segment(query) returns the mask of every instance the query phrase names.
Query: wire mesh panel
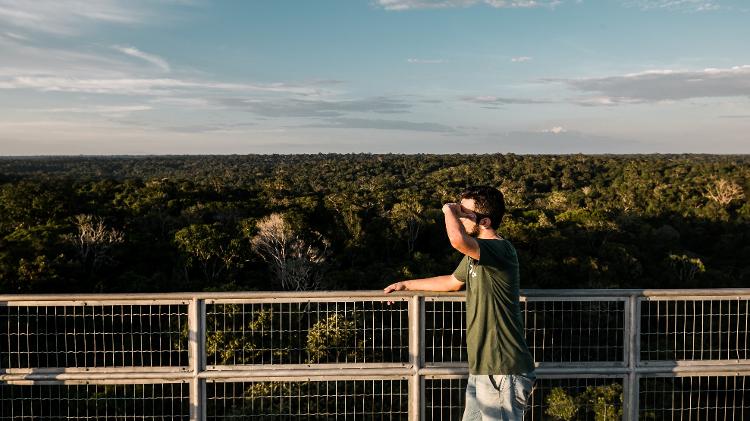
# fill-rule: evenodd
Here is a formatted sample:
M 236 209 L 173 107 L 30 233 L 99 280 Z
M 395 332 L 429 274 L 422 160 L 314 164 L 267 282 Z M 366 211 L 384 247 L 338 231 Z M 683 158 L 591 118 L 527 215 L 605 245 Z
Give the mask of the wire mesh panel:
M 189 389 L 187 384 L 178 383 L 174 384 L 84 385 L 14 385 L 0 384 L 0 420 L 16 421 L 29 420 L 115 420 L 119 421 L 132 420 L 186 420 L 189 416 Z
M 544 420 L 593 421 L 621 420 L 623 415 L 623 384 L 621 378 L 571 378 L 537 378 L 529 403 L 529 407 L 524 416 L 524 420 L 540 421 Z M 454 379 L 445 379 L 436 378 L 425 380 L 425 400 L 426 420 L 455 421 L 461 420 L 465 403 L 466 378 Z
M 563 419 L 573 421 L 610 421 L 623 419 L 623 378 L 577 378 L 573 376 L 566 378 L 537 378 L 531 398 L 530 407 L 524 419 L 534 421 Z
M 461 420 L 465 403 L 465 392 L 467 384 L 467 378 L 451 378 L 447 379 L 436 378 L 432 379 L 425 379 L 425 395 L 424 399 L 425 403 L 425 419 L 440 421 Z
M 523 307 L 526 339 L 535 361 L 555 363 L 567 362 L 576 363 L 607 362 L 624 362 L 624 314 L 625 302 L 621 300 L 597 300 L 587 301 L 569 300 L 541 301 L 536 299 L 527 301 Z
M 389 304 L 383 301 L 314 302 L 228 304 L 216 303 L 207 305 L 207 359 L 209 365 L 353 363 L 367 363 L 380 362 L 389 363 L 408 362 L 408 302 L 398 301 Z
M 424 419 L 459 420 L 463 414 L 466 383 L 462 366 L 446 367 L 439 364 L 461 363 L 467 360 L 465 299 L 457 295 L 426 296 L 424 301 L 397 295 L 387 297 L 377 294 L 349 296 L 323 294 L 270 296 L 260 295 L 168 296 L 162 300 L 121 296 L 77 302 L 67 298 L 8 298 L 0 310 L 0 420 L 157 420 L 188 419 L 192 404 L 208 404 L 200 410 L 211 419 L 408 419 L 411 404 L 424 403 Z M 623 417 L 623 401 L 634 402 L 642 420 L 750 420 L 750 378 L 744 370 L 750 362 L 750 293 L 730 298 L 727 292 L 704 291 L 702 295 L 630 291 L 628 296 L 598 293 L 552 295 L 532 294 L 521 302 L 526 339 L 543 376 L 537 380 L 525 420 L 615 420 Z M 273 366 L 276 378 L 258 378 L 248 365 Z M 640 379 L 624 392 L 637 394 L 624 397 L 623 377 Z M 424 395 L 408 396 L 420 391 L 418 379 L 423 379 Z M 625 357 L 625 339 L 637 339 L 626 346 L 633 353 Z M 424 351 L 422 358 L 410 359 L 410 352 Z M 62 378 L 71 383 L 91 382 L 95 384 L 57 384 Z M 678 374 L 671 372 L 674 365 L 681 366 Z
M 640 357 L 642 361 L 671 360 L 750 360 L 750 336 L 749 331 L 750 309 L 750 299 L 708 299 L 706 300 L 662 300 L 642 301 L 641 306 Z
M 0 307 L 0 328 L 2 332 L 0 343 L 0 366 L 4 368 L 95 367 L 152 366 L 184 366 L 188 364 L 187 345 L 187 305 L 135 305 L 124 304 L 118 305 L 44 306 L 14 306 Z
M 425 300 L 425 350 L 424 361 L 428 363 L 458 362 L 467 361 L 465 307 L 465 301 L 449 300 Z
M 563 363 L 620 362 L 624 361 L 624 300 L 594 300 L 590 301 L 570 300 L 544 300 L 535 298 L 521 303 L 525 327 L 526 340 L 536 362 L 545 363 Z M 466 361 L 465 324 L 465 303 L 456 301 L 426 301 L 425 306 L 425 356 L 427 362 L 434 363 Z
M 639 420 L 713 420 L 736 421 L 750 420 L 750 376 L 707 376 L 705 377 L 648 377 L 640 379 L 639 406 Z
M 408 380 L 338 380 L 334 381 L 271 382 L 217 382 L 207 384 L 207 420 L 287 420 L 291 419 L 310 420 L 405 420 L 408 416 Z

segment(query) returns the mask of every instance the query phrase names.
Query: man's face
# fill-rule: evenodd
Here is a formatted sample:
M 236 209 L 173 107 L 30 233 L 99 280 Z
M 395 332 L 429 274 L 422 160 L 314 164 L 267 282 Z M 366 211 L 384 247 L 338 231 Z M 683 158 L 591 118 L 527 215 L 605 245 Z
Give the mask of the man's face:
M 460 203 L 462 212 L 466 215 L 460 218 L 460 219 L 467 233 L 468 234 L 473 237 L 477 237 L 480 232 L 480 225 L 478 224 L 480 216 L 475 212 L 475 203 L 474 199 L 462 199 Z

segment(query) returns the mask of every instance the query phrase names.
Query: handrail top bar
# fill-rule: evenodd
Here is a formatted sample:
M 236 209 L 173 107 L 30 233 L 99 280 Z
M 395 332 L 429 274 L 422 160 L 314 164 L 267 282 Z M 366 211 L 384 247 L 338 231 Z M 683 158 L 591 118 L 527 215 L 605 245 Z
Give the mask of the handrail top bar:
M 464 297 L 464 292 L 401 291 L 386 295 L 380 290 L 343 290 L 339 291 L 251 291 L 229 292 L 197 292 L 86 294 L 10 294 L 0 295 L 0 307 L 3 302 L 28 301 L 125 301 L 129 300 L 152 301 L 157 305 L 159 300 L 187 300 L 200 299 L 211 300 L 234 299 L 255 299 L 298 298 L 302 300 L 309 298 L 328 298 L 333 299 L 348 298 L 381 299 L 385 297 L 409 297 L 413 296 L 434 297 Z M 527 289 L 521 290 L 521 295 L 525 297 L 640 297 L 721 296 L 741 296 L 750 298 L 750 288 L 716 288 L 712 289 Z

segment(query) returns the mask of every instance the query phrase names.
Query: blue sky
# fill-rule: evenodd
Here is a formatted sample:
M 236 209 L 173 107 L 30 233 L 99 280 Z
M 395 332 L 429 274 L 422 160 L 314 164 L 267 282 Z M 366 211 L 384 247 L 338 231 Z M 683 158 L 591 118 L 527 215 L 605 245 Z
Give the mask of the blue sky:
M 309 153 L 326 152 L 419 153 L 750 153 L 750 24 L 750 3 L 738 0 L 275 0 L 260 1 L 146 0 L 0 0 L 0 155 Z

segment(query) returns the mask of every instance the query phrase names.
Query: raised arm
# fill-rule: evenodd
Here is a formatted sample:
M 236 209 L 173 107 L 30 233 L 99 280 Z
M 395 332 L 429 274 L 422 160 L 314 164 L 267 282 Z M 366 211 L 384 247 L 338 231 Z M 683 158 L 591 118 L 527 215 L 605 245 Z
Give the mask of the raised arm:
M 451 245 L 462 254 L 467 255 L 475 260 L 479 260 L 480 250 L 477 240 L 469 235 L 460 220 L 461 217 L 468 217 L 461 210 L 461 206 L 456 203 L 447 203 L 442 208 L 445 218 L 446 229 Z
M 445 275 L 436 277 L 402 281 L 394 283 L 384 288 L 384 293 L 390 293 L 396 291 L 402 291 L 406 290 L 415 291 L 458 291 L 464 287 L 464 283 L 460 281 L 453 275 Z

